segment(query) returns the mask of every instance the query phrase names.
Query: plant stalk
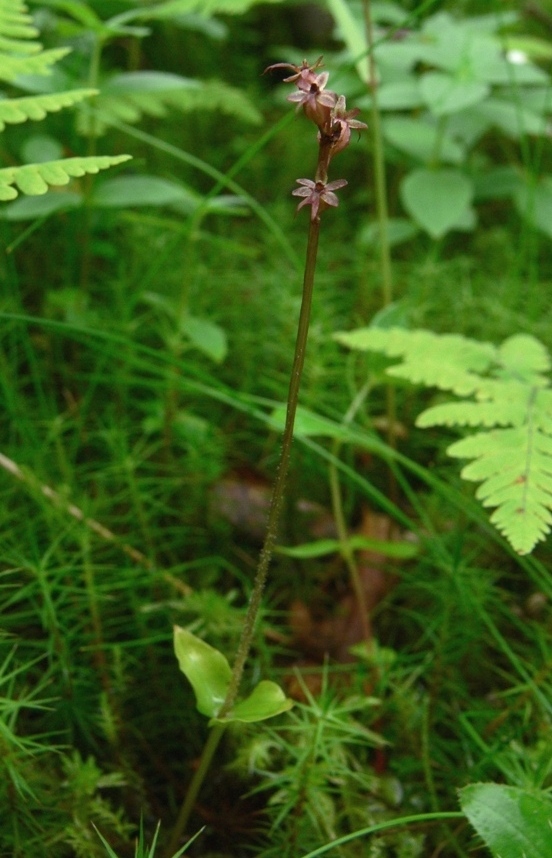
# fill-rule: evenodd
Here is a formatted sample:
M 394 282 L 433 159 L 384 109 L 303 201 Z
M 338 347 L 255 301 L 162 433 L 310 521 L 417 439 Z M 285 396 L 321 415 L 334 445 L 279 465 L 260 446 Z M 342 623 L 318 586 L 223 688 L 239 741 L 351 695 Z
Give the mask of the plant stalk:
M 171 837 L 166 853 L 166 858 L 171 858 L 179 847 L 179 842 L 187 824 L 198 794 L 206 775 L 215 752 L 227 725 L 217 723 L 212 728 L 203 749 L 199 764 L 188 788 L 175 825 Z
M 224 703 L 218 715 L 219 719 L 228 714 L 236 700 L 244 668 L 252 643 L 256 622 L 260 609 L 269 566 L 276 542 L 283 501 L 293 439 L 293 433 L 301 379 L 304 364 L 309 326 L 320 228 L 320 216 L 318 215 L 310 220 L 303 285 L 302 300 L 288 394 L 285 425 L 280 456 L 272 491 L 265 540 L 260 554 L 252 592 L 232 671 L 232 677 Z
M 279 461 L 272 491 L 265 540 L 260 554 L 252 591 L 232 671 L 232 676 L 225 700 L 216 718 L 223 719 L 231 710 L 237 697 L 245 663 L 251 647 L 269 567 L 277 536 L 293 439 L 293 432 L 301 379 L 304 364 L 310 319 L 321 217 L 317 216 L 310 221 L 303 285 L 302 300 L 287 402 L 286 418 Z M 166 855 L 170 858 L 177 848 L 216 749 L 225 730 L 226 724 L 215 723 L 205 744 L 199 765 L 191 781 L 174 828 Z

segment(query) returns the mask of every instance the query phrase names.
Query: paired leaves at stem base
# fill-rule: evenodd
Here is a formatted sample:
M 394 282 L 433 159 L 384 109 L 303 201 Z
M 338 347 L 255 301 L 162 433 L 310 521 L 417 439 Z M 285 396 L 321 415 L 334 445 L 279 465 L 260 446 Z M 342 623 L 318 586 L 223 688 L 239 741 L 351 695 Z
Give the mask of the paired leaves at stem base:
M 216 718 L 224 703 L 232 677 L 230 665 L 223 654 L 187 630 L 177 626 L 174 629 L 174 647 L 180 668 L 191 684 L 195 694 L 197 708 L 200 713 L 211 718 L 211 723 L 226 723 L 235 722 L 252 723 L 270 718 L 289 710 L 293 704 L 277 684 L 266 680 L 259 682 L 248 697 L 235 705 L 223 719 Z
M 450 392 L 462 400 L 435 405 L 421 413 L 416 422 L 419 427 L 444 426 L 478 426 L 484 429 L 452 444 L 447 451 L 453 457 L 471 459 L 461 472 L 463 479 L 481 482 L 476 494 L 484 506 L 496 508 L 490 520 L 520 554 L 526 554 L 549 533 L 552 523 L 552 392 L 547 374 L 550 368 L 550 358 L 544 346 L 531 335 L 517 335 L 509 338 L 500 346 L 475 341 L 459 335 L 440 335 L 421 330 L 365 328 L 335 335 L 338 342 L 352 349 L 380 352 L 403 361 L 386 369 L 389 375 Z

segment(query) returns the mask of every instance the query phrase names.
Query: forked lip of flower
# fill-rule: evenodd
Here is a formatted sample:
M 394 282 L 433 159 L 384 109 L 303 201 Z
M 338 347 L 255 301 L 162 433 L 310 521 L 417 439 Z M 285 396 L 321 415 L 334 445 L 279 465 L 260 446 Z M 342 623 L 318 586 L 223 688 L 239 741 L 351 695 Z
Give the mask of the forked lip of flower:
M 273 64 L 264 69 L 263 74 L 278 68 L 289 69 L 293 70 L 294 74 L 284 79 L 284 82 L 306 81 L 308 79 L 314 78 L 318 77 L 314 73 L 316 69 L 320 67 L 323 63 L 323 58 L 321 55 L 313 64 L 309 64 L 306 59 L 303 60 L 301 65 L 299 66 L 295 64 L 282 62 Z

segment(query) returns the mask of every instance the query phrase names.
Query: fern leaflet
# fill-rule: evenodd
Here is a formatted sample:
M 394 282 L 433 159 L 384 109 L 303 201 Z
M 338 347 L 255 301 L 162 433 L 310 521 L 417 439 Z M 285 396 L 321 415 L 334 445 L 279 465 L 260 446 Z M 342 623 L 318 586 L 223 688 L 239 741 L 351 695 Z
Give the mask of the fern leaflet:
M 95 94 L 97 90 L 89 89 L 78 89 L 70 91 L 59 93 L 0 100 L 0 131 L 4 130 L 6 124 L 16 124 L 31 120 L 42 120 L 49 112 L 56 112 L 65 107 L 71 106 Z
M 95 113 L 82 109 L 78 122 L 78 132 L 87 135 L 104 133 L 111 121 L 120 121 L 131 124 L 137 122 L 145 115 L 162 118 L 172 109 L 188 112 L 196 110 L 218 112 L 233 116 L 251 124 L 260 124 L 261 116 L 250 100 L 240 90 L 221 81 L 205 82 L 165 72 L 129 72 L 115 76 L 104 83 L 94 103 Z
M 475 494 L 485 507 L 497 507 L 490 520 L 520 554 L 528 553 L 550 531 L 552 524 L 552 392 L 547 374 L 550 368 L 550 358 L 542 343 L 529 335 L 515 335 L 498 347 L 456 335 L 437 335 L 427 331 L 366 328 L 335 335 L 338 341 L 349 348 L 381 352 L 391 357 L 400 357 L 403 361 L 388 368 L 388 374 L 451 392 L 458 397 L 470 397 L 465 401 L 455 401 L 432 406 L 420 414 L 416 422 L 418 426 L 475 426 L 489 428 L 454 443 L 447 450 L 450 456 L 474 460 L 460 471 L 462 478 L 482 483 Z
M 71 178 L 80 177 L 86 174 L 94 174 L 102 170 L 128 160 L 131 156 L 125 155 L 118 156 L 105 156 L 73 158 L 0 169 L 0 201 L 15 199 L 18 195 L 18 189 L 23 193 L 31 195 L 40 195 L 46 193 L 49 186 L 59 186 L 68 184 Z

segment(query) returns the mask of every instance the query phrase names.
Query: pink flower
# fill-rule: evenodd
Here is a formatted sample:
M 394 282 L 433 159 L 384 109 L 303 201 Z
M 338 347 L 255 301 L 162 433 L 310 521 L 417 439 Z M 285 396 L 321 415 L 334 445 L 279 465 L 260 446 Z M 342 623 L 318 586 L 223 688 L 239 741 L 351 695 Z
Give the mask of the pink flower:
M 296 82 L 299 89 L 308 90 L 311 84 L 316 81 L 316 76 L 313 72 L 322 65 L 322 56 L 320 56 L 314 64 L 309 65 L 305 58 L 300 66 L 289 63 L 278 63 L 271 65 L 264 70 L 264 73 L 277 68 L 288 68 L 293 70 L 294 74 L 284 79 L 284 82 Z
M 354 119 L 360 111 L 357 107 L 349 111 L 346 110 L 346 101 L 345 96 L 341 95 L 337 99 L 334 107 L 331 113 L 331 127 L 330 136 L 332 139 L 332 156 L 343 150 L 349 144 L 351 133 L 351 129 L 363 129 L 367 128 L 366 123 Z
M 322 63 L 322 56 L 311 66 L 305 58 L 301 66 L 288 63 L 277 63 L 268 67 L 265 72 L 278 68 L 290 68 L 295 73 L 284 79 L 284 82 L 296 82 L 297 91 L 288 96 L 288 101 L 302 105 L 306 116 L 321 129 L 329 122 L 332 110 L 337 101 L 337 95 L 330 91 L 324 91 L 329 77 L 329 72 L 315 73 Z
M 339 201 L 334 191 L 347 185 L 347 181 L 343 179 L 337 180 L 329 183 L 317 182 L 307 179 L 298 179 L 297 183 L 302 186 L 292 191 L 292 195 L 305 198 L 297 206 L 297 211 L 307 205 L 311 205 L 311 220 L 315 220 L 319 213 L 329 206 L 337 207 Z
M 329 77 L 329 72 L 324 72 L 317 75 L 312 75 L 308 83 L 302 80 L 297 83 L 298 90 L 287 97 L 288 101 L 302 105 L 306 116 L 318 126 L 321 131 L 326 127 L 331 117 L 333 109 L 338 101 L 336 93 L 324 90 Z

